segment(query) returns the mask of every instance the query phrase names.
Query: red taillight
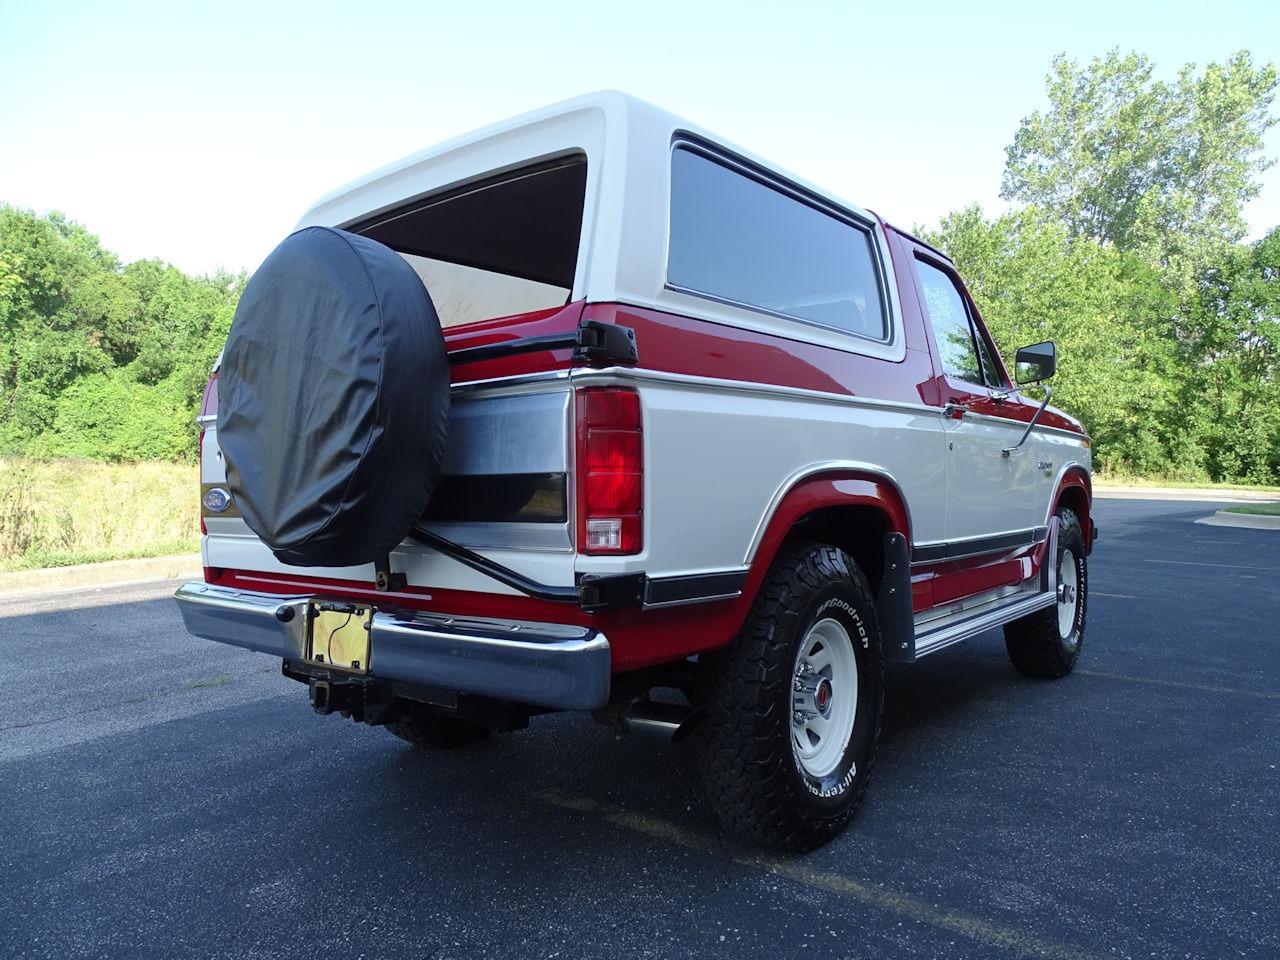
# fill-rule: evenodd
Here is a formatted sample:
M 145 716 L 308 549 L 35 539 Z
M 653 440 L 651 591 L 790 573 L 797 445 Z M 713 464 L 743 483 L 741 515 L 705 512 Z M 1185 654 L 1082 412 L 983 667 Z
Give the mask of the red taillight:
M 638 553 L 642 547 L 643 461 L 642 418 L 638 392 L 625 388 L 586 388 L 577 392 L 578 480 L 578 542 L 580 552 L 593 555 Z

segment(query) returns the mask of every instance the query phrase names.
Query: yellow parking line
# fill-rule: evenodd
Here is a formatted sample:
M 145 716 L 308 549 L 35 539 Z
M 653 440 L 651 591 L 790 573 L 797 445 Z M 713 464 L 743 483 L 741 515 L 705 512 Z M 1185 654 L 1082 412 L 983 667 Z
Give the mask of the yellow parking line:
M 735 864 L 763 871 L 810 887 L 841 896 L 990 945 L 1012 950 L 1027 956 L 1061 960 L 1101 960 L 1101 956 L 1041 938 L 1010 927 L 928 903 L 913 896 L 825 871 L 810 868 L 799 862 L 760 854 L 728 853 L 709 838 L 671 822 L 569 793 L 557 788 L 549 788 L 534 794 L 536 798 L 565 809 L 590 814 L 622 828 L 689 849 L 717 856 L 726 856 Z

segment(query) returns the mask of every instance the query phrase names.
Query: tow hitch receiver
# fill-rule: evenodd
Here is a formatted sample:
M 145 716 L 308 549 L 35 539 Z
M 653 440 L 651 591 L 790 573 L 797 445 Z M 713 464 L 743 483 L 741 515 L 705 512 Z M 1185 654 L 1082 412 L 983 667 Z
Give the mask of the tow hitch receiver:
M 379 723 L 382 714 L 392 701 L 392 692 L 387 682 L 369 678 L 352 677 L 336 678 L 332 676 L 326 679 L 315 677 L 309 678 L 309 698 L 316 714 L 327 716 L 335 712 L 360 722 L 375 724 Z

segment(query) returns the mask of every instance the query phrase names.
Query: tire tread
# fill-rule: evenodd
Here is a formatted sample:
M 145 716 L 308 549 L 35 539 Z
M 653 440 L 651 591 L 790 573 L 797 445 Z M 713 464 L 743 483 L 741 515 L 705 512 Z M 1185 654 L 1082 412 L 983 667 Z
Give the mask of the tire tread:
M 1082 645 L 1087 607 L 1087 577 L 1080 585 L 1082 610 L 1080 629 L 1080 641 L 1070 654 L 1064 649 L 1059 633 L 1057 603 L 1004 626 L 1007 653 L 1014 667 L 1025 676 L 1041 679 L 1059 679 L 1068 675 L 1073 669 Z M 1084 550 L 1083 535 L 1078 517 L 1070 508 L 1062 507 L 1058 512 L 1059 524 L 1059 539 L 1070 538 L 1076 540 L 1076 550 Z
M 732 832 L 771 846 L 794 850 L 812 850 L 838 833 L 853 817 L 865 793 L 872 768 L 883 715 L 883 695 L 876 710 L 869 760 L 850 803 L 835 817 L 815 818 L 797 809 L 788 775 L 790 716 L 779 716 L 778 687 L 789 684 L 793 651 L 784 639 L 801 614 L 804 599 L 834 579 L 846 580 L 866 601 L 869 634 L 879 643 L 871 591 L 865 577 L 847 553 L 828 545 L 801 543 L 784 548 L 757 595 L 744 628 L 732 646 L 711 658 L 700 699 L 710 714 L 700 728 L 699 749 L 703 779 L 709 802 L 724 826 Z M 877 646 L 873 659 L 877 670 L 884 670 Z

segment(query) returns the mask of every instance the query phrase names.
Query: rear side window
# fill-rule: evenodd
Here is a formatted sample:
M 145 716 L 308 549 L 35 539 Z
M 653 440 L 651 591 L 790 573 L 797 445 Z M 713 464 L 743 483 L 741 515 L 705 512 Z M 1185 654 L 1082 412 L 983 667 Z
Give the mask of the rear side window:
M 540 310 L 565 304 L 570 297 L 576 270 L 586 190 L 586 157 L 578 153 L 519 169 L 435 195 L 348 228 L 396 249 L 411 264 L 428 290 L 444 326 Z
M 668 284 L 683 290 L 879 340 L 887 340 L 889 326 L 869 228 L 834 215 L 794 195 L 692 149 L 680 147 L 673 152 L 672 167 Z

